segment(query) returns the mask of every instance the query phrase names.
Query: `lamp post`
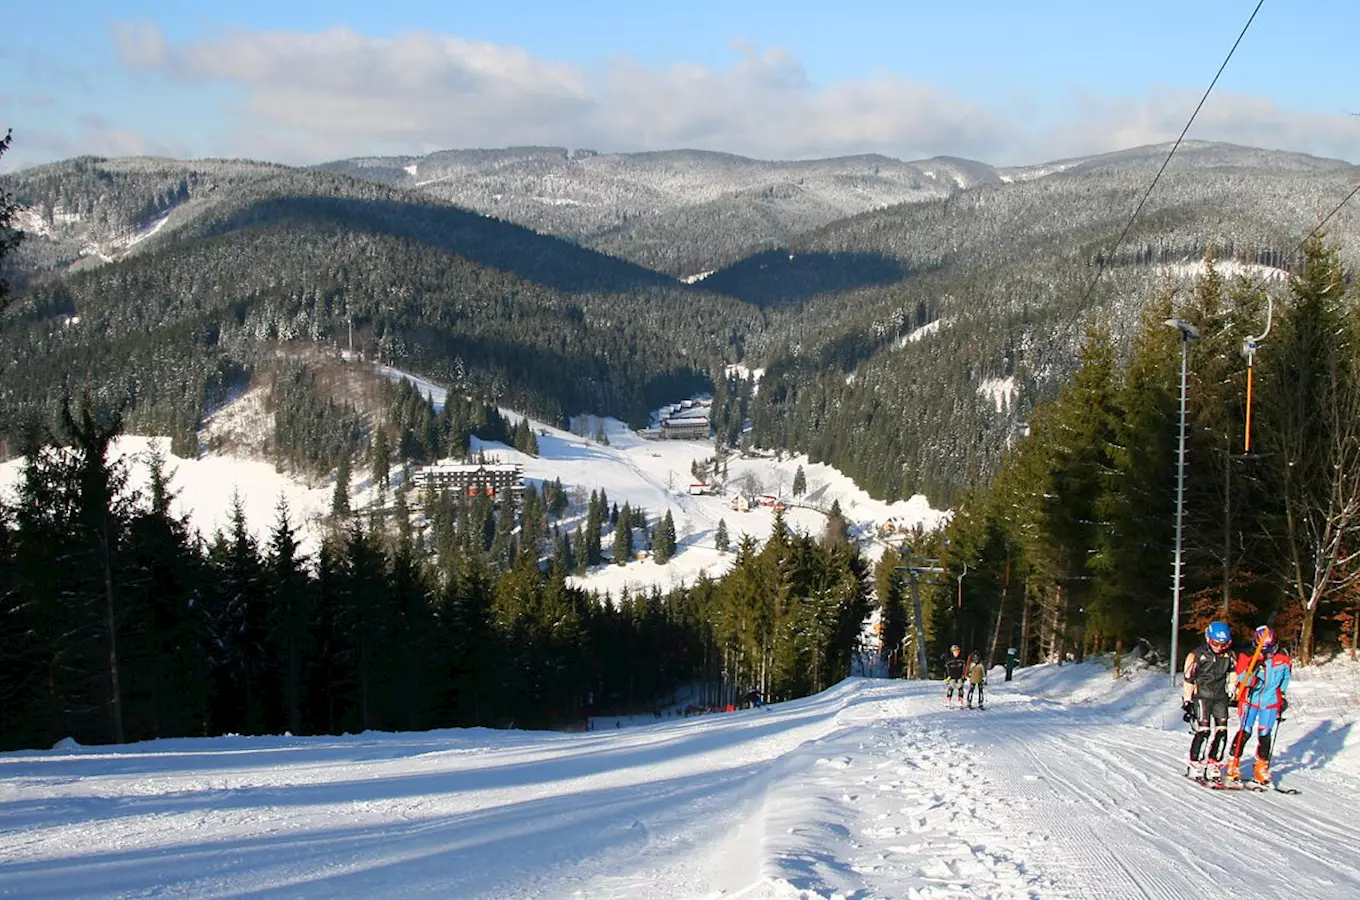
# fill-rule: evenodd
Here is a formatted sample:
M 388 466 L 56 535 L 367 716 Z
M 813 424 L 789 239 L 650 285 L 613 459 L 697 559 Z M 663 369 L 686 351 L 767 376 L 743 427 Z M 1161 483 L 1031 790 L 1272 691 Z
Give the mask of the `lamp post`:
M 1181 335 L 1180 409 L 1179 414 L 1179 440 L 1177 460 L 1177 480 L 1173 575 L 1173 607 L 1171 621 L 1171 635 L 1169 668 L 1173 689 L 1176 685 L 1178 666 L 1178 639 L 1182 582 L 1182 544 L 1184 501 L 1184 481 L 1187 429 L 1187 392 L 1188 346 L 1190 341 L 1199 337 L 1199 330 L 1192 324 L 1180 319 L 1167 319 L 1164 324 L 1179 330 Z

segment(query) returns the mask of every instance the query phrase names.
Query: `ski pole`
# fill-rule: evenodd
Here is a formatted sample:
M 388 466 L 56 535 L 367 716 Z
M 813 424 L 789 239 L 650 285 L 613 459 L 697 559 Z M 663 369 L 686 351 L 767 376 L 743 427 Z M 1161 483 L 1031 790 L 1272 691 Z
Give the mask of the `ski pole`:
M 1277 721 L 1272 738 L 1270 763 L 1273 767 L 1280 755 L 1282 727 L 1286 720 L 1282 715 Z

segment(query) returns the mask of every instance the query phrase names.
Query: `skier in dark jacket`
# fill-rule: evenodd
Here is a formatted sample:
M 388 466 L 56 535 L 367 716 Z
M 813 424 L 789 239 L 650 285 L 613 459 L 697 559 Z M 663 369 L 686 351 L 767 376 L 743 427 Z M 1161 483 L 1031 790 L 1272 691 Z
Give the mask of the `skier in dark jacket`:
M 947 689 L 946 700 L 947 705 L 952 703 L 957 689 L 958 706 L 962 707 L 964 703 L 964 693 L 963 682 L 966 666 L 966 660 L 962 655 L 960 646 L 956 644 L 951 646 L 949 652 L 944 655 L 942 659 Z
M 1205 643 L 1191 652 L 1184 662 L 1183 707 L 1194 725 L 1194 735 L 1190 749 L 1186 775 L 1199 780 L 1222 780 L 1222 763 L 1226 746 L 1230 695 L 1235 689 L 1236 658 L 1231 651 L 1231 631 L 1226 623 L 1216 620 L 1205 629 Z

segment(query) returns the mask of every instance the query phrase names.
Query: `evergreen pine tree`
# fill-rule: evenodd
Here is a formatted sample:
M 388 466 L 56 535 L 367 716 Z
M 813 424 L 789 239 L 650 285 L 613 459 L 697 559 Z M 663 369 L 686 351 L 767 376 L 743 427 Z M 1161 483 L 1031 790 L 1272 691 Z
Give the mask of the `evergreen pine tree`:
M 626 502 L 623 509 L 616 517 L 615 532 L 613 547 L 613 555 L 615 563 L 620 566 L 624 565 L 632 558 L 634 551 L 631 508 Z
M 511 568 L 516 552 L 513 530 L 515 525 L 515 514 L 513 501 L 507 497 L 495 514 L 495 523 L 492 542 L 490 548 L 490 556 L 493 567 L 498 571 L 507 571 Z
M 823 544 L 828 549 L 845 548 L 849 542 L 848 525 L 843 516 L 838 500 L 834 500 L 828 515 L 823 538 Z
M 715 548 L 721 553 L 726 553 L 729 548 L 730 541 L 727 527 L 724 519 L 720 519 L 717 525 L 715 536 Z
M 520 550 L 533 564 L 537 565 L 546 533 L 546 522 L 540 496 L 536 490 L 528 489 L 523 492 L 523 500 L 521 513 Z
M 554 528 L 552 565 L 554 570 L 568 575 L 575 570 L 575 563 L 571 543 L 567 535 L 558 528 Z
M 336 480 L 332 496 L 331 511 L 332 516 L 342 518 L 349 515 L 351 510 L 350 503 L 350 465 L 348 455 L 342 455 L 340 459 L 336 474 Z
M 656 527 L 656 532 L 653 545 L 653 553 L 655 561 L 659 564 L 667 564 L 675 553 L 677 539 L 672 514 L 669 508 Z
M 264 573 L 265 585 L 270 597 L 268 631 L 280 683 L 278 694 L 283 711 L 283 725 L 294 735 L 303 733 L 304 680 L 307 656 L 310 650 L 311 600 L 311 584 L 299 548 L 286 499 L 280 495 L 276 508 L 276 520 L 269 537 Z
M 373 483 L 385 489 L 390 486 L 390 468 L 389 464 L 391 453 L 386 427 L 380 423 L 375 431 L 371 449 L 371 466 Z
M 216 596 L 213 606 L 212 627 L 218 648 L 215 723 L 222 730 L 253 734 L 265 733 L 273 722 L 268 700 L 276 696 L 270 670 L 271 659 L 264 571 L 256 540 L 248 529 L 241 500 L 238 494 L 233 499 L 227 530 L 218 533 L 210 550 L 213 589 Z
M 579 524 L 571 542 L 574 552 L 574 571 L 583 575 L 591 564 L 590 555 L 590 543 L 588 538 L 582 531 Z M 599 531 L 595 530 L 596 542 L 595 552 L 598 553 Z
M 592 490 L 590 506 L 588 510 L 584 540 L 578 540 L 577 545 L 584 554 L 585 563 L 582 568 L 599 565 L 602 560 L 601 534 L 605 516 L 603 504 Z
M 804 470 L 800 463 L 795 473 L 792 485 L 792 494 L 796 497 L 802 496 L 806 492 L 807 486 Z

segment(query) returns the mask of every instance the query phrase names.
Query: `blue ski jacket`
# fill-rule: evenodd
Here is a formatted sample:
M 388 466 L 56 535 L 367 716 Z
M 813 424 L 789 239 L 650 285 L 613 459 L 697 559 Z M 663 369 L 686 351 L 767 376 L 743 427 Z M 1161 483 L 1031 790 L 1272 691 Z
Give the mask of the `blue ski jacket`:
M 1243 701 L 1243 709 L 1248 708 L 1278 710 L 1280 706 L 1280 698 L 1287 692 L 1292 672 L 1292 664 L 1287 652 L 1277 649 L 1259 662 L 1254 673 L 1250 676 L 1251 680 Z M 1239 655 L 1237 666 L 1239 677 L 1246 677 L 1246 668 L 1250 661 L 1250 655 L 1244 653 Z

